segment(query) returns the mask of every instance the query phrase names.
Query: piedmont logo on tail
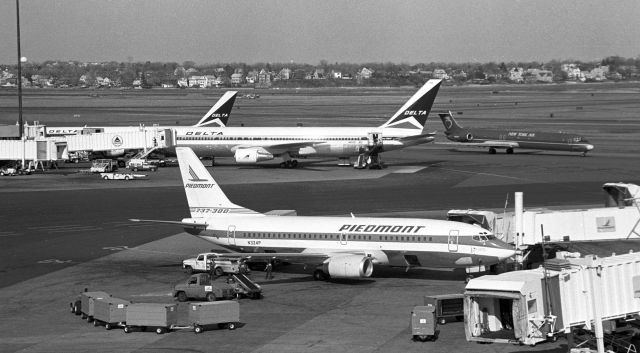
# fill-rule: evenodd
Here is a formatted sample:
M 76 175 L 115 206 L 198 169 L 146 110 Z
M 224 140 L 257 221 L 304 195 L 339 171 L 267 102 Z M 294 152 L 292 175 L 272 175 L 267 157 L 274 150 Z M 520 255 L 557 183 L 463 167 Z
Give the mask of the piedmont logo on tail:
M 501 148 L 506 150 L 506 154 L 512 154 L 515 148 L 542 150 L 552 150 L 559 151 L 580 152 L 584 156 L 595 147 L 586 139 L 580 135 L 567 133 L 555 132 L 538 132 L 518 130 L 495 129 L 481 128 L 465 128 L 459 125 L 453 117 L 451 112 L 439 114 L 445 129 L 445 134 L 448 139 L 459 145 L 466 146 L 484 147 L 489 149 L 489 153 L 495 154 L 497 149 Z
M 367 217 L 279 216 L 259 213 L 234 204 L 229 200 L 191 149 L 179 147 L 176 150 L 191 216 L 180 221 L 146 221 L 181 225 L 188 232 L 230 250 L 230 256 L 239 256 L 252 259 L 278 259 L 285 261 L 315 265 L 314 279 L 370 277 L 375 266 L 424 267 L 438 267 L 453 268 L 496 264 L 514 255 L 515 251 L 512 247 L 498 240 L 488 230 L 465 223 L 431 219 Z M 208 180 L 213 187 L 204 189 L 187 188 L 191 179 Z

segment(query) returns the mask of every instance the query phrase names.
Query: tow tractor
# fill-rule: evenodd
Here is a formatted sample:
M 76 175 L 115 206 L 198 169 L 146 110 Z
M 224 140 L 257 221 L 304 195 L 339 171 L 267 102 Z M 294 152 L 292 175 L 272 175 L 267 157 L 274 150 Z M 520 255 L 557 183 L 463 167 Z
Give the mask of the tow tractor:
M 118 173 L 112 172 L 110 173 L 100 173 L 100 177 L 105 180 L 127 180 L 142 179 L 147 177 L 147 175 L 143 174 L 122 173 Z

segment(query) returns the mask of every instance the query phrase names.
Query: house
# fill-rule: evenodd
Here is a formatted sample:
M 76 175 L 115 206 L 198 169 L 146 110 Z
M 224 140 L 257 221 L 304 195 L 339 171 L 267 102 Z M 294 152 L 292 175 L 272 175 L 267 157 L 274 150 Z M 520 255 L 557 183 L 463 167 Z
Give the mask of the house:
M 576 64 L 570 63 L 572 64 L 562 64 L 561 67 L 561 71 L 565 72 L 567 75 L 567 79 L 570 80 L 574 80 L 583 81 L 585 80 L 584 75 Z
M 369 68 L 364 67 L 357 73 L 358 78 L 363 79 L 370 79 L 372 76 L 374 72 L 372 69 L 367 69 Z
M 293 75 L 293 71 L 291 69 L 287 68 L 283 68 L 278 74 L 279 79 L 284 80 L 289 80 L 291 79 Z
M 177 82 L 178 87 L 183 88 L 189 87 L 188 86 L 188 80 L 185 78 L 179 78 Z
M 250 71 L 249 73 L 248 71 L 246 78 L 246 82 L 250 84 L 254 84 L 257 82 L 258 78 L 258 72 L 256 71 Z
M 519 83 L 523 83 L 524 81 L 524 70 L 521 66 L 516 68 L 511 68 L 509 71 L 509 75 L 508 79 L 510 82 Z
M 318 69 L 315 69 L 312 75 L 312 79 L 316 80 L 319 79 L 325 79 L 325 70 L 321 68 L 316 68 Z
M 588 72 L 585 76 L 587 80 L 596 81 L 602 81 L 606 80 L 606 76 L 609 72 L 609 67 L 608 65 L 606 66 L 602 66 L 593 68 L 590 72 Z
M 450 78 L 449 76 L 444 69 L 435 69 L 433 73 L 432 77 L 436 79 L 449 80 Z
M 329 76 L 332 79 L 342 79 L 342 73 L 341 71 L 331 70 Z
M 207 79 L 207 85 L 204 87 L 217 87 L 220 86 L 216 84 L 216 76 L 212 75 L 205 75 L 206 81 Z
M 190 76 L 188 79 L 188 86 L 191 87 L 199 88 L 203 88 L 208 86 L 208 80 L 206 76 Z
M 235 85 L 239 85 L 243 83 L 244 83 L 243 73 L 235 73 L 231 75 L 231 84 Z
M 256 88 L 267 88 L 271 87 L 271 74 L 264 69 L 262 69 L 258 75 L 258 83 L 256 84 Z
M 532 69 L 528 69 L 525 74 L 524 80 L 528 83 L 536 83 L 534 82 L 543 83 L 549 83 L 553 82 L 553 74 L 550 70 Z

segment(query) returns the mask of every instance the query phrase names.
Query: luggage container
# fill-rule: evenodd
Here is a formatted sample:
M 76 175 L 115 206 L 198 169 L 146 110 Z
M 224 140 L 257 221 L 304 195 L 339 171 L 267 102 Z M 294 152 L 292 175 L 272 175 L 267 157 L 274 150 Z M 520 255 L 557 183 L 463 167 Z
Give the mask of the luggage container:
M 80 308 L 82 315 L 82 319 L 86 319 L 89 323 L 93 320 L 94 312 L 94 303 L 96 299 L 103 299 L 111 297 L 108 293 L 101 291 L 94 291 L 90 292 L 82 292 L 81 295 Z
M 93 319 L 94 327 L 103 324 L 107 330 L 117 326 L 122 326 L 126 320 L 126 309 L 130 302 L 123 299 L 112 297 L 97 299 L 94 300 L 94 314 Z
M 412 311 L 411 316 L 411 325 L 413 340 L 419 341 L 434 340 L 436 339 L 436 327 L 437 323 L 435 314 L 436 308 L 434 305 L 427 305 L 423 306 L 415 306 Z
M 239 318 L 240 313 L 238 301 L 219 301 L 217 302 L 211 302 L 193 303 L 189 304 L 188 322 L 192 324 L 195 333 L 202 333 L 207 326 L 217 325 L 220 328 L 227 328 L 231 330 L 235 329 L 240 319 Z
M 455 319 L 457 321 L 462 321 L 464 317 L 464 295 L 460 293 L 458 294 L 449 294 L 429 296 L 424 296 L 424 306 L 433 305 L 435 308 L 436 319 L 439 324 L 444 325 L 449 320 Z
M 126 323 L 124 327 L 124 333 L 130 333 L 133 328 L 138 328 L 144 331 L 148 328 L 153 328 L 157 334 L 162 334 L 170 330 L 177 322 L 177 304 L 139 303 L 132 303 L 127 306 L 126 311 Z

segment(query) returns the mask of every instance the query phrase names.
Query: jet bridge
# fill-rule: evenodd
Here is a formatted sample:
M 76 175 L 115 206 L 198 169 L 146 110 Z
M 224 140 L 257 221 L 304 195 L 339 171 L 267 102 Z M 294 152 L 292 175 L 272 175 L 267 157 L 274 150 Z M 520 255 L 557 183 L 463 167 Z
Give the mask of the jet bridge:
M 139 131 L 129 131 L 102 133 L 93 133 L 72 135 L 66 136 L 67 148 L 68 152 L 87 151 L 95 152 L 102 151 L 125 150 L 142 150 L 159 149 L 173 147 L 175 142 L 175 130 L 170 129 L 146 128 L 142 127 Z

